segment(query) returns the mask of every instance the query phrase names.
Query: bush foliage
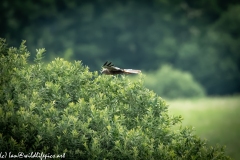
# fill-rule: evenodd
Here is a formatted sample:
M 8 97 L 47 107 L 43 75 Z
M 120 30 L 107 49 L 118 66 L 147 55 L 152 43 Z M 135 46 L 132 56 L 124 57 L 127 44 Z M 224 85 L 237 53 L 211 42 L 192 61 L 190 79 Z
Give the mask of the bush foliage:
M 100 75 L 96 72 L 92 73 L 78 61 L 71 63 L 58 58 L 46 65 L 41 62 L 41 60 L 44 49 L 37 50 L 37 54 L 35 59 L 35 63 L 30 65 L 26 62 L 29 54 L 23 41 L 19 49 L 6 47 L 5 40 L 1 39 L 0 49 L 1 55 L 1 61 L 0 116 L 0 151 L 16 153 L 21 152 L 27 153 L 32 152 L 40 152 L 54 154 L 61 154 L 65 153 L 67 159 L 181 159 L 228 159 L 221 147 L 207 147 L 204 141 L 192 134 L 192 130 L 188 128 L 182 128 L 176 131 L 172 130 L 172 126 L 181 121 L 181 117 L 173 117 L 168 115 L 168 108 L 166 102 L 155 94 L 144 87 L 142 81 L 132 82 L 123 76 L 116 77 Z
M 201 97 L 205 95 L 205 92 L 203 88 L 200 84 L 196 82 L 190 73 L 181 71 L 174 68 L 168 65 L 165 65 L 156 71 L 152 73 L 147 74 L 145 82 L 146 87 L 153 90 L 159 95 L 166 98 L 186 98 L 197 97 Z

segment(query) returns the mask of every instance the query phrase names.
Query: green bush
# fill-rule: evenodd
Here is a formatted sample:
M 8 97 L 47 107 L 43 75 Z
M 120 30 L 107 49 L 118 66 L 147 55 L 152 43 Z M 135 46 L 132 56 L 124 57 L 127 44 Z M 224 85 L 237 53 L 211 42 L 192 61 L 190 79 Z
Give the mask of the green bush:
M 0 111 L 0 150 L 2 153 L 9 152 L 16 155 L 19 151 L 29 155 L 32 152 L 41 152 L 48 155 L 61 155 L 68 159 L 204 159 L 229 159 L 224 153 L 223 147 L 207 147 L 205 143 L 196 136 L 192 134 L 192 130 L 188 128 L 182 128 L 173 131 L 172 126 L 181 121 L 181 117 L 173 117 L 168 115 L 166 102 L 154 93 L 143 87 L 142 80 L 132 82 L 123 76 L 112 76 L 100 75 L 96 72 L 92 73 L 78 61 L 73 63 L 70 63 L 59 58 L 46 65 L 41 62 L 41 60 L 44 49 L 37 50 L 37 54 L 35 59 L 35 63 L 31 65 L 27 63 L 27 58 L 29 54 L 23 42 L 19 49 L 13 48 L 7 48 L 5 41 L 1 39 L 0 49 L 1 55 L 1 79 L 0 98 L 1 102 Z
M 205 95 L 205 92 L 202 86 L 195 81 L 190 73 L 180 71 L 180 70 L 175 69 L 168 65 L 163 65 L 162 67 L 155 72 L 150 73 L 146 76 L 145 80 L 145 84 L 147 88 L 151 89 L 159 95 L 166 98 L 184 98 L 197 97 L 201 97 Z

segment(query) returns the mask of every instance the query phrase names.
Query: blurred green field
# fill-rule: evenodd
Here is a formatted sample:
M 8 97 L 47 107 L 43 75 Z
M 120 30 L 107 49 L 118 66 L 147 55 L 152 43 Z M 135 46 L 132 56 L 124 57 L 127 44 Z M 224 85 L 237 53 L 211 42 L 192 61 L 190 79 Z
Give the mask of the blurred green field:
M 208 144 L 213 146 L 217 144 L 226 146 L 226 152 L 231 158 L 236 159 L 240 159 L 240 139 L 239 141 L 240 133 L 240 119 L 239 121 L 240 113 L 240 96 L 218 97 L 211 97 L 196 99 L 187 99 L 171 100 L 167 100 L 169 106 L 169 110 L 170 114 L 175 115 L 180 115 L 184 118 L 182 126 L 190 126 L 194 127 L 195 133 L 203 139 L 206 139 Z

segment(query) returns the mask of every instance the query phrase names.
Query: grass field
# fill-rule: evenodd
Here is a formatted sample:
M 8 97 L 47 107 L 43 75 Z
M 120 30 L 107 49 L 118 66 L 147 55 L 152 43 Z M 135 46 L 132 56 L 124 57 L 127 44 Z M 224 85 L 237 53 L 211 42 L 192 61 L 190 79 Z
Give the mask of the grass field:
M 214 146 L 217 144 L 224 146 L 226 146 L 226 152 L 231 158 L 236 159 L 240 159 L 240 96 L 233 96 L 229 97 L 212 97 L 197 99 L 191 99 L 167 100 L 169 106 L 169 110 L 170 114 L 175 115 L 181 115 L 184 119 L 182 122 L 182 126 L 190 126 L 194 127 L 195 134 L 199 136 L 203 139 L 206 139 L 208 145 Z

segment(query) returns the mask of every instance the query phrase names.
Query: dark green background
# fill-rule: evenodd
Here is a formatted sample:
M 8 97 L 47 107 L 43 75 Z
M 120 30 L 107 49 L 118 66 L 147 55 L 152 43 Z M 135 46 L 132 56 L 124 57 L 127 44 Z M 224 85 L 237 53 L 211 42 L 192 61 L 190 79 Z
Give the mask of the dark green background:
M 200 0 L 196 1 L 186 0 L 124 0 L 120 1 L 104 0 L 85 0 L 80 1 L 76 0 L 42 0 L 40 1 L 28 0 L 21 1 L 17 0 L 2 0 L 0 7 L 0 37 L 6 38 L 10 46 L 19 46 L 22 40 L 27 40 L 27 45 L 33 56 L 36 48 L 46 48 L 47 52 L 44 60 L 49 61 L 57 57 L 63 57 L 68 60 L 82 60 L 83 64 L 88 65 L 91 71 L 100 70 L 102 64 L 107 60 L 114 62 L 119 67 L 140 69 L 144 72 L 150 72 L 155 70 L 165 64 L 170 64 L 174 67 L 191 73 L 198 82 L 203 85 L 209 95 L 222 95 L 240 93 L 240 1 L 236 0 Z

